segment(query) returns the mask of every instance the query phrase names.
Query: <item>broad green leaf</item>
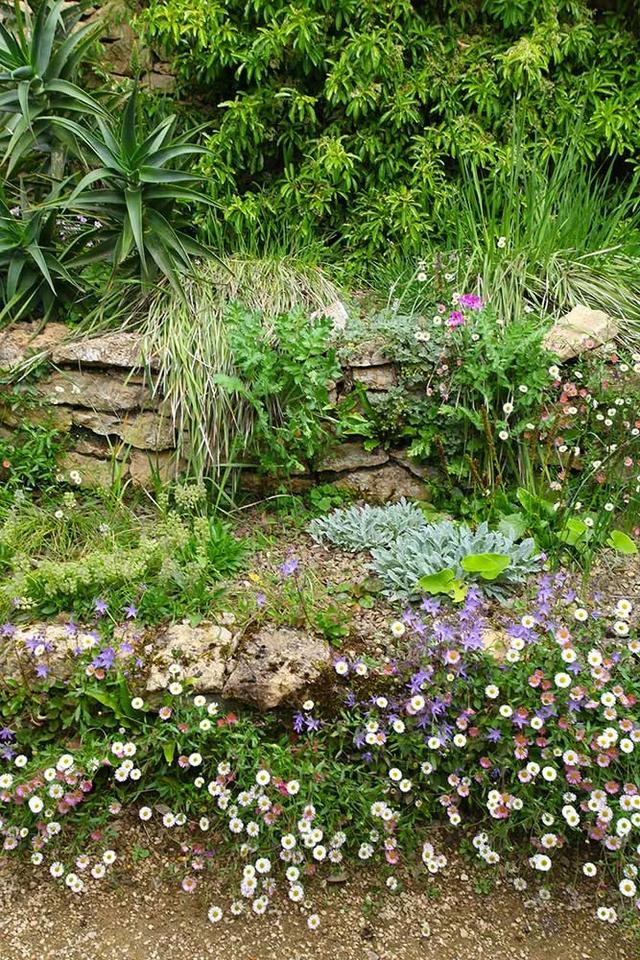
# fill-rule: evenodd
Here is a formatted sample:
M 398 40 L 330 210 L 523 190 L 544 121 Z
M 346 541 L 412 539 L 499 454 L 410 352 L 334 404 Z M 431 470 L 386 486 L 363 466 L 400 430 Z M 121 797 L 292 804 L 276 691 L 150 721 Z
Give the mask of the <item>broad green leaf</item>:
M 571 517 L 566 522 L 564 526 L 557 536 L 560 540 L 570 546 L 575 546 L 587 533 L 589 529 L 585 523 L 580 519 L 576 517 Z
M 619 530 L 612 530 L 606 544 L 619 552 L 626 555 L 634 555 L 638 553 L 638 548 L 634 540 L 624 532 Z
M 536 516 L 545 515 L 552 516 L 554 513 L 554 504 L 547 500 L 530 492 L 524 488 L 519 488 L 516 495 L 519 501 L 527 513 Z
M 418 582 L 417 586 L 424 591 L 432 595 L 443 594 L 449 595 L 455 602 L 459 602 L 464 599 L 469 588 L 456 578 L 455 571 L 449 568 L 445 568 L 439 572 L 421 577 Z
M 461 565 L 466 572 L 477 574 L 483 579 L 488 580 L 495 580 L 511 563 L 510 556 L 496 553 L 485 553 L 483 554 L 470 554 L 462 559 Z
M 527 524 L 522 514 L 518 513 L 515 513 L 503 516 L 498 525 L 498 531 L 514 539 L 518 539 L 523 536 L 527 528 Z

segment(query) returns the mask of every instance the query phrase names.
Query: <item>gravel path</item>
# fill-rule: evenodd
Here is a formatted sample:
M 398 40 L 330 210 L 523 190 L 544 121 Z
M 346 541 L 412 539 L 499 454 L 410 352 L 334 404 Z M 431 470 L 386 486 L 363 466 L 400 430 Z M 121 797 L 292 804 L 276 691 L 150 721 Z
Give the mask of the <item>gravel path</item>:
M 379 874 L 360 872 L 357 877 L 338 884 L 309 883 L 308 892 L 321 919 L 320 931 L 309 932 L 304 911 L 288 902 L 276 901 L 265 917 L 226 918 L 212 926 L 205 917 L 211 903 L 227 904 L 229 886 L 238 871 L 219 864 L 215 874 L 204 877 L 195 893 L 185 894 L 179 889 L 175 866 L 167 857 L 163 841 L 146 839 L 149 856 L 137 862 L 119 860 L 110 884 L 103 882 L 80 898 L 23 868 L 16 872 L 6 866 L 0 874 L 0 960 L 432 960 L 639 960 L 640 948 L 621 927 L 600 923 L 595 919 L 593 891 L 557 886 L 550 901 L 542 903 L 529 892 L 517 893 L 509 882 L 494 879 L 492 891 L 480 894 L 478 884 L 489 875 L 451 853 L 449 867 L 431 883 L 422 870 L 407 878 L 403 891 L 391 896 L 384 888 Z

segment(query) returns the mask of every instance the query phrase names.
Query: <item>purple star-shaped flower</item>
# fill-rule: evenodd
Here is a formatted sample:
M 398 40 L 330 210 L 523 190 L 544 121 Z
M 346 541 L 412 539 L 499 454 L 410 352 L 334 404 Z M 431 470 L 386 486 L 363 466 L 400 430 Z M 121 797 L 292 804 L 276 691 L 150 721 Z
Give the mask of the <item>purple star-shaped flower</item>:
M 297 558 L 293 556 L 289 556 L 280 567 L 280 572 L 284 577 L 288 577 L 296 573 L 299 567 L 299 562 Z

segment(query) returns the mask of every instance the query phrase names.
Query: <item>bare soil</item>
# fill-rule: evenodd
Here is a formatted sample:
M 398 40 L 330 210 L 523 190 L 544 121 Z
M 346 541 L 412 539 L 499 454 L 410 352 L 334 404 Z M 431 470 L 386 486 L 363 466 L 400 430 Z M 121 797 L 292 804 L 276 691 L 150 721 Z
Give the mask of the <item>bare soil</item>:
M 365 869 L 340 884 L 315 879 L 306 885 L 311 904 L 305 909 L 277 896 L 265 917 L 246 915 L 234 919 L 228 912 L 220 923 L 210 924 L 206 913 L 212 903 L 228 908 L 230 890 L 237 888 L 238 869 L 223 863 L 202 878 L 195 893 L 185 894 L 178 885 L 182 873 L 166 849 L 166 838 L 146 839 L 149 854 L 144 860 L 120 859 L 107 881 L 101 881 L 79 897 L 26 868 L 4 867 L 0 874 L 0 960 L 639 960 L 640 941 L 621 925 L 602 924 L 595 917 L 596 901 L 593 888 L 572 882 L 558 885 L 546 903 L 531 889 L 518 893 L 510 881 L 486 872 L 448 850 L 449 864 L 443 873 L 431 879 L 421 868 L 406 877 L 400 893 L 389 894 L 379 873 Z M 321 929 L 310 932 L 305 919 L 312 910 L 321 916 Z M 134 850 L 133 837 L 125 845 L 126 831 L 117 846 Z M 136 843 L 145 840 L 136 829 Z

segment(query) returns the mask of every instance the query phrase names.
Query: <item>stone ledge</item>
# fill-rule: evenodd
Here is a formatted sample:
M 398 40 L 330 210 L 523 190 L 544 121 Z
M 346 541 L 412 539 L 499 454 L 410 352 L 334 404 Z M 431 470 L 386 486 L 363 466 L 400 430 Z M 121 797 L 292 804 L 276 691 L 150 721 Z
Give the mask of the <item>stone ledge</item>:
M 66 325 L 58 323 L 49 323 L 41 329 L 41 324 L 33 322 L 20 322 L 8 327 L 0 336 L 0 369 L 9 370 L 17 366 L 30 356 L 53 349 L 69 336 L 70 331 Z
M 52 361 L 57 364 L 74 364 L 110 368 L 115 367 L 133 369 L 145 366 L 145 359 L 142 354 L 142 337 L 137 333 L 130 331 L 116 331 L 85 339 L 68 341 L 55 344 L 52 353 Z
M 362 468 L 379 466 L 388 462 L 389 456 L 383 449 L 377 448 L 372 451 L 367 451 L 357 442 L 340 443 L 332 452 L 317 463 L 316 467 L 317 471 L 337 473 L 356 470 Z
M 67 405 L 86 408 L 96 411 L 107 411 L 114 412 L 147 409 L 154 407 L 155 403 L 151 390 L 143 383 L 140 377 L 132 376 L 125 378 L 98 371 L 89 373 L 65 370 L 55 372 L 36 384 L 35 393 L 41 400 L 54 405 Z

